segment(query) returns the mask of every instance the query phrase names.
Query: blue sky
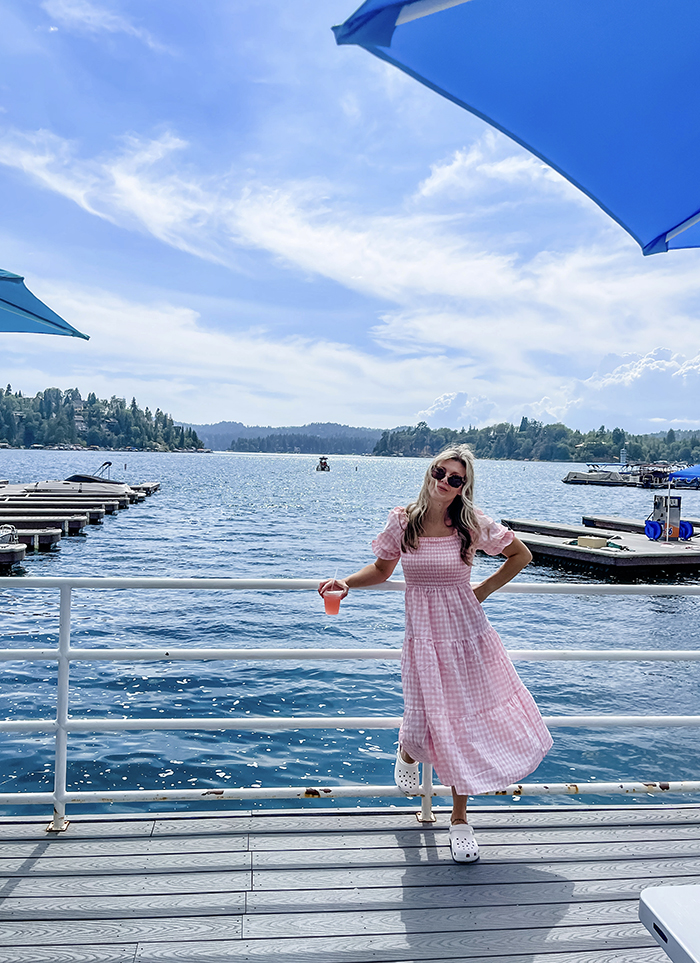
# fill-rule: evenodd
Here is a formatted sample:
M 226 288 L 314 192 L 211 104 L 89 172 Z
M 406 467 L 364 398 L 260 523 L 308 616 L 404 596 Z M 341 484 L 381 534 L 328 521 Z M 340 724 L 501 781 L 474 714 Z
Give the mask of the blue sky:
M 633 431 L 700 426 L 699 250 L 643 258 L 636 244 L 591 202 L 543 164 L 475 118 L 356 47 L 336 47 L 330 28 L 353 12 L 353 3 L 264 0 L 194 4 L 180 0 L 4 0 L 0 53 L 0 267 L 25 276 L 29 288 L 92 340 L 0 333 L 0 378 L 29 394 L 51 385 L 137 399 L 186 421 L 283 425 L 322 420 L 381 427 L 426 420 L 434 426 L 519 420 L 522 414 L 582 428 L 619 425 Z

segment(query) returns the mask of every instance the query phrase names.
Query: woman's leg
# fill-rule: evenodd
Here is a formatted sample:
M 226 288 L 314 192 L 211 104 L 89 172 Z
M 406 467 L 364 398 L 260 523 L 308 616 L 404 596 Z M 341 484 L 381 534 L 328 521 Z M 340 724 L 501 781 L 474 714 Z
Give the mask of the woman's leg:
M 400 748 L 401 757 L 403 761 L 409 764 L 414 764 L 415 760 L 402 748 Z
M 465 795 L 461 795 L 457 794 L 455 788 L 452 786 L 453 807 L 451 817 L 451 824 L 456 824 L 467 823 L 467 803 L 468 797 Z

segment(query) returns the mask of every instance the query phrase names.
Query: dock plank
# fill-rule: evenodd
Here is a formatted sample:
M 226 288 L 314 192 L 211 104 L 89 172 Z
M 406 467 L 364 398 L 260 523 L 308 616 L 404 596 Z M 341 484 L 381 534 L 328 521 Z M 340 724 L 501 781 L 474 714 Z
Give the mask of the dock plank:
M 553 845 L 539 844 L 506 845 L 488 844 L 481 847 L 481 862 L 528 862 L 539 859 L 553 863 L 586 860 L 607 860 L 673 856 L 700 857 L 700 839 L 686 840 L 662 840 L 596 843 L 586 842 Z M 429 847 L 391 847 L 363 850 L 352 849 L 280 851 L 252 851 L 253 869 L 286 870 L 293 868 L 352 867 L 363 865 L 384 866 L 399 865 L 412 866 L 451 860 L 449 846 L 446 840 L 443 846 L 439 843 Z
M 607 827 L 559 829 L 549 830 L 542 827 L 523 831 L 512 829 L 505 834 L 502 830 L 477 829 L 479 846 L 505 845 L 578 844 L 604 845 L 608 843 L 626 843 L 660 841 L 700 840 L 700 827 L 688 826 L 667 826 L 647 827 L 636 825 L 632 827 Z M 392 833 L 363 833 L 302 835 L 250 836 L 250 850 L 257 852 L 274 851 L 280 849 L 290 852 L 298 850 L 361 850 L 399 847 L 410 848 L 449 846 L 449 835 L 447 826 L 424 830 L 417 826 Z
M 110 856 L 210 853 L 217 853 L 248 850 L 248 834 L 216 837 L 164 837 L 143 839 L 137 836 L 93 840 L 75 839 L 66 834 L 45 838 L 37 841 L 3 841 L 0 851 L 0 868 L 2 858 L 25 858 L 39 854 L 64 858 L 80 858 Z
M 328 912 L 336 910 L 341 902 L 346 909 L 391 909 L 436 908 L 523 905 L 534 903 L 562 903 L 609 900 L 638 899 L 640 892 L 650 886 L 649 877 L 606 880 L 563 880 L 547 882 L 525 882 L 494 884 L 432 886 L 428 885 L 404 886 L 400 877 L 395 881 L 395 885 L 378 887 L 356 886 L 343 889 L 326 888 L 314 890 L 305 888 L 301 879 L 299 889 L 285 890 L 254 891 L 247 894 L 246 909 L 247 914 L 265 913 Z M 690 876 L 654 878 L 652 886 L 700 884 L 700 875 Z M 303 902 L 298 898 L 302 887 L 304 894 Z
M 45 897 L 37 895 L 21 898 L 4 898 L 0 903 L 0 920 L 75 920 L 169 917 L 175 914 L 180 918 L 195 916 L 227 916 L 241 914 L 245 911 L 246 891 L 249 887 L 249 879 L 248 886 L 242 885 L 238 891 L 213 893 L 199 887 L 192 893 L 169 893 L 165 895 L 154 895 L 152 881 L 138 894 L 133 891 L 127 896 L 104 895 L 89 897 L 74 896 L 70 891 L 64 893 L 56 905 L 47 905 Z
M 178 963 L 185 960 L 195 963 L 235 959 L 238 963 L 244 961 L 290 963 L 313 959 L 314 963 L 337 963 L 341 961 L 356 963 L 376 963 L 380 961 L 444 961 L 458 959 L 481 962 L 494 956 L 507 957 L 511 963 L 517 960 L 530 962 L 534 953 L 546 954 L 564 950 L 569 952 L 625 950 L 651 948 L 654 942 L 641 924 L 626 923 L 600 926 L 555 927 L 551 929 L 517 930 L 518 956 L 512 956 L 513 943 L 506 933 L 501 935 L 486 932 L 411 934 L 404 933 L 385 936 L 368 936 L 362 933 L 352 936 L 314 939 L 312 946 L 307 938 L 244 940 L 237 944 L 230 942 L 219 950 L 209 942 L 203 945 L 192 942 L 152 943 L 139 945 L 135 963 Z
M 588 925 L 603 926 L 612 924 L 637 922 L 637 900 L 631 899 L 623 901 L 601 901 L 596 903 L 540 904 L 492 906 L 360 911 L 308 913 L 246 915 L 243 926 L 243 934 L 246 939 L 285 938 L 304 936 L 309 938 L 352 935 L 358 933 L 377 935 L 404 933 L 418 934 L 458 932 L 476 933 L 485 931 L 497 939 L 497 932 L 549 927 Z
M 209 873 L 205 872 L 149 875 L 132 875 L 124 874 L 105 876 L 31 876 L 0 880 L 0 898 L 5 900 L 0 906 L 4 906 L 10 897 L 36 897 L 42 899 L 77 899 L 103 896 L 116 897 L 143 894 L 193 894 L 205 892 L 212 894 L 223 893 L 248 892 L 253 884 L 250 870 L 236 870 L 223 873 Z
M 303 831 L 308 834 L 316 832 L 361 831 L 390 831 L 418 826 L 415 815 L 417 806 L 405 810 L 391 809 L 380 813 L 365 813 L 355 810 L 340 814 L 310 812 L 302 814 L 293 810 L 284 814 L 246 813 L 217 816 L 158 819 L 153 835 L 225 834 L 238 832 L 273 833 L 286 833 Z M 627 805 L 616 807 L 583 807 L 572 804 L 565 807 L 546 806 L 539 809 L 525 806 L 469 807 L 469 818 L 475 827 L 503 828 L 512 825 L 523 827 L 541 826 L 554 828 L 572 825 L 622 825 L 629 824 L 658 825 L 672 823 L 696 823 L 700 828 L 700 806 L 691 805 L 680 807 L 657 805 L 642 807 Z M 448 807 L 434 807 L 439 820 L 447 822 L 450 811 Z
M 346 870 L 273 872 L 253 871 L 253 891 L 271 891 L 275 889 L 292 889 L 295 885 L 306 890 L 329 888 L 369 888 L 373 886 L 434 887 L 458 885 L 477 886 L 522 883 L 528 884 L 553 881 L 601 880 L 631 878 L 647 879 L 649 886 L 658 878 L 675 877 L 682 882 L 686 877 L 700 874 L 700 860 L 666 860 L 652 859 L 636 861 L 582 862 L 556 864 L 542 862 L 489 864 L 481 860 L 475 873 L 476 866 L 454 864 L 449 862 L 392 868 L 360 867 Z
M 106 942 L 112 945 L 137 942 L 146 938 L 150 942 L 212 939 L 227 940 L 240 938 L 242 927 L 242 916 L 212 916 L 188 918 L 149 918 L 145 919 L 129 918 L 117 919 L 109 918 L 96 921 L 57 920 L 29 921 L 4 921 L 0 931 L 0 947 L 11 946 L 42 946 L 81 945 Z
M 105 944 L 96 944 L 87 946 L 15 947 L 3 948 L 0 957 L 1 963 L 134 963 L 138 944 L 110 946 Z
M 69 876 L 74 874 L 89 875 L 105 875 L 150 873 L 150 874 L 213 871 L 223 872 L 239 869 L 249 869 L 251 857 L 246 851 L 225 853 L 181 854 L 110 856 L 84 858 L 80 857 L 72 858 L 54 857 L 50 855 L 22 860 L 0 858 L 0 878 L 11 876 Z

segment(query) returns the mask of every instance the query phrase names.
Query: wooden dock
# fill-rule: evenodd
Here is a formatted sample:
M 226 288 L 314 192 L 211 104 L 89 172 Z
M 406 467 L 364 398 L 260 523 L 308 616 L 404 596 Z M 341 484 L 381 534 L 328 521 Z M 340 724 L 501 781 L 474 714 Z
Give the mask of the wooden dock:
M 65 834 L 46 834 L 46 819 L 20 817 L 0 819 L 2 882 L 0 961 L 10 963 L 374 963 L 667 963 L 667 957 L 637 920 L 639 890 L 650 885 L 700 883 L 700 808 L 693 806 L 527 807 L 520 804 L 470 810 L 483 856 L 477 864 L 457 865 L 450 859 L 446 811 L 439 811 L 437 824 L 419 824 L 411 809 L 298 811 L 154 816 L 75 816 Z
M 612 526 L 599 531 L 598 527 L 545 522 L 532 519 L 503 519 L 502 523 L 511 529 L 528 548 L 537 563 L 556 564 L 576 569 L 581 568 L 600 573 L 634 577 L 658 572 L 693 573 L 700 569 L 700 542 L 694 539 L 686 541 L 653 541 L 636 531 L 620 528 L 627 521 L 620 518 L 617 530 L 612 530 Z M 598 536 L 606 541 L 598 547 L 579 544 L 579 538 Z

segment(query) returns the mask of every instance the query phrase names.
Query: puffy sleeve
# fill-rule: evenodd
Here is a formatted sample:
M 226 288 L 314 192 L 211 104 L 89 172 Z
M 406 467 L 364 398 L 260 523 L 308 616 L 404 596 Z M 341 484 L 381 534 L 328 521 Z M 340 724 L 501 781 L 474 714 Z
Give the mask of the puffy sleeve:
M 491 556 L 497 555 L 512 542 L 515 536 L 513 531 L 498 523 L 477 509 L 477 513 L 480 529 L 474 544 L 474 551 L 480 550 Z
M 385 528 L 372 542 L 372 550 L 377 557 L 387 560 L 399 559 L 401 552 L 401 541 L 406 524 L 405 508 L 397 507 L 390 511 Z

